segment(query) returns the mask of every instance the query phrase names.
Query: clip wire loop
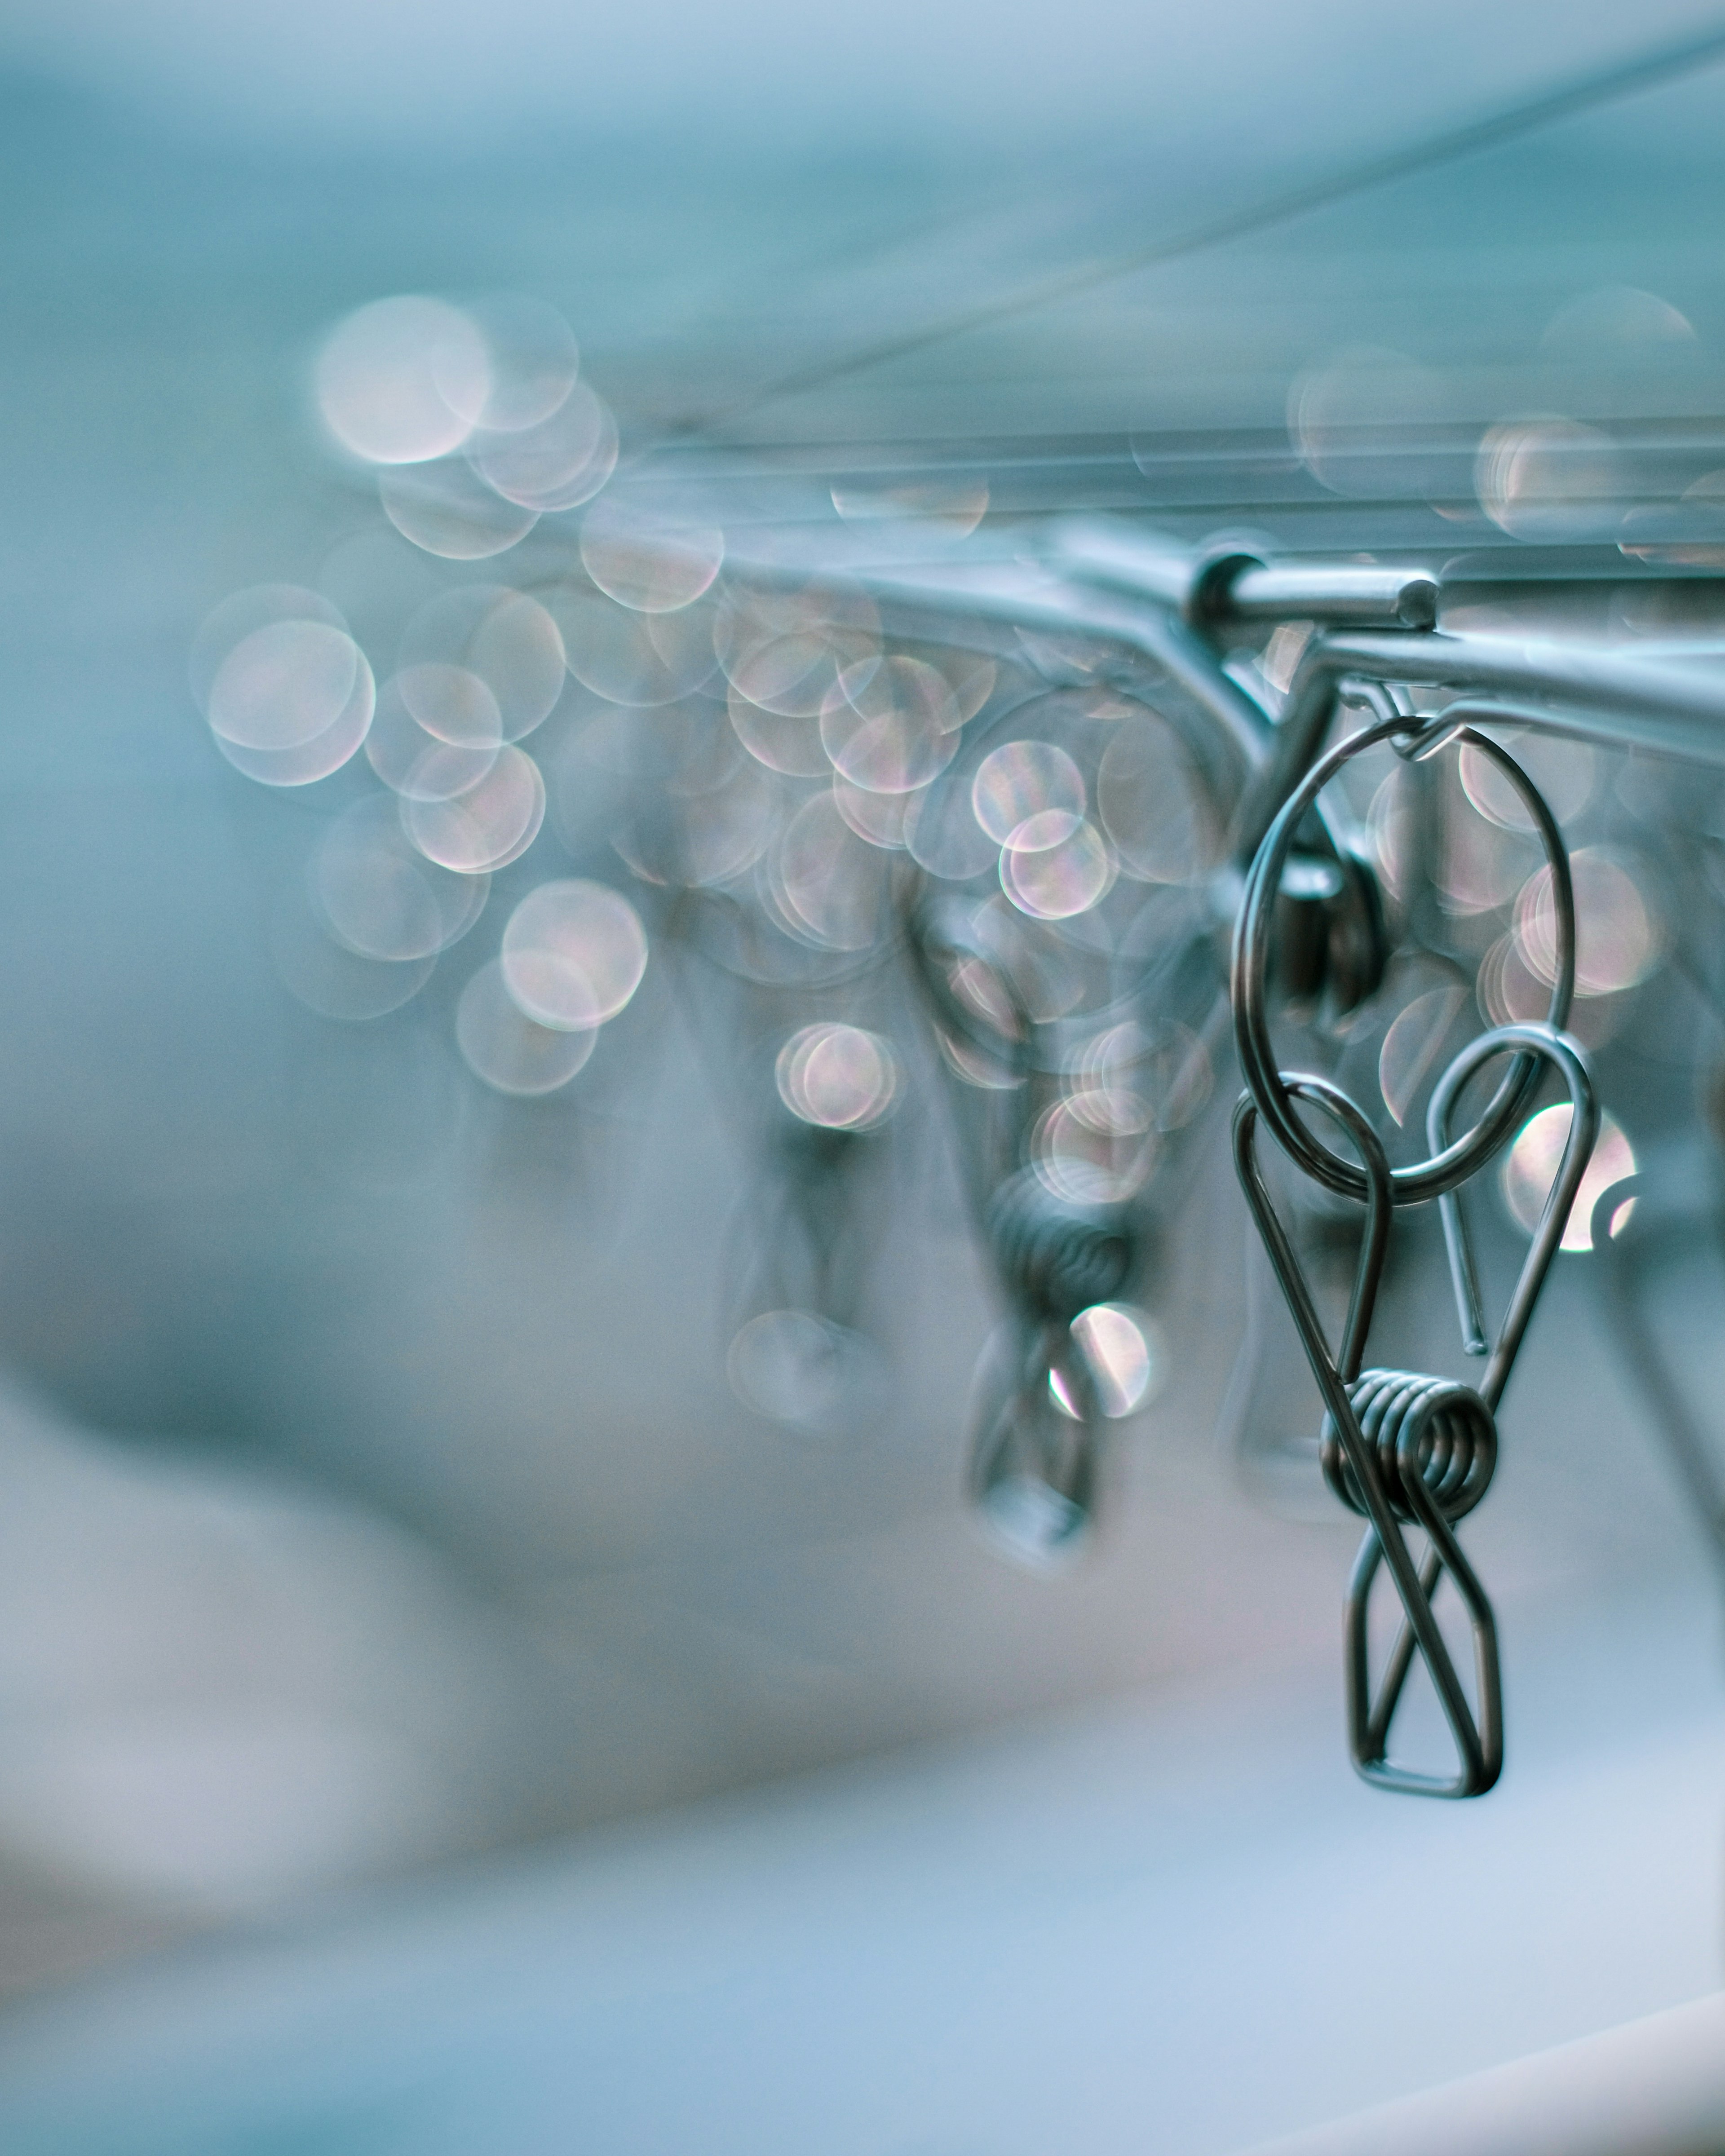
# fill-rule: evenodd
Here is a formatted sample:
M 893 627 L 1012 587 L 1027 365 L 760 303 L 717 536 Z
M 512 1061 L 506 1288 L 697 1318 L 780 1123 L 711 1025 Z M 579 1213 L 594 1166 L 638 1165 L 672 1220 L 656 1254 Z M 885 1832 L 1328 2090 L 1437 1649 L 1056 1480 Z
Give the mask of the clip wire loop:
M 1479 1036 L 1460 1052 L 1433 1089 L 1428 1112 L 1428 1137 L 1435 1152 L 1447 1144 L 1449 1123 L 1456 1096 L 1473 1075 L 1494 1056 L 1511 1050 L 1543 1060 L 1555 1067 L 1568 1091 L 1572 1117 L 1563 1157 L 1479 1389 L 1488 1408 L 1496 1412 L 1553 1256 L 1561 1241 L 1597 1140 L 1601 1116 L 1588 1057 L 1578 1041 L 1544 1024 L 1528 1022 L 1502 1025 Z M 1468 1353 L 1487 1355 L 1476 1269 L 1459 1196 L 1452 1188 L 1439 1201 L 1457 1310 Z
M 1271 1044 L 1267 974 L 1275 911 L 1284 866 L 1296 834 L 1324 788 L 1351 758 L 1379 742 L 1413 737 L 1410 757 L 1420 761 L 1453 742 L 1466 744 L 1495 763 L 1517 793 L 1538 831 L 1552 875 L 1556 950 L 1555 978 L 1545 1024 L 1553 1030 L 1564 1025 L 1573 997 L 1575 967 L 1573 890 L 1567 851 L 1548 805 L 1513 758 L 1493 740 L 1446 714 L 1430 723 L 1394 711 L 1341 742 L 1317 762 L 1278 814 L 1251 864 L 1235 929 L 1231 981 L 1237 1049 L 1247 1085 L 1282 1150 L 1312 1178 L 1337 1194 L 1361 1202 L 1368 1198 L 1368 1172 L 1317 1139 L 1295 1115 Z M 1428 1202 L 1457 1187 L 1487 1164 L 1507 1139 L 1528 1103 L 1538 1076 L 1538 1058 L 1519 1054 L 1473 1127 L 1419 1164 L 1389 1170 L 1391 1200 L 1396 1206 Z M 1490 708 L 1476 701 L 1467 706 L 1470 717 L 1489 718 Z M 1363 701 L 1377 685 L 1343 685 Z
M 1507 1024 L 1484 1034 L 1461 1050 L 1435 1086 L 1426 1122 L 1431 1158 L 1414 1169 L 1391 1170 L 1382 1142 L 1359 1106 L 1328 1079 L 1270 1070 L 1265 934 L 1286 848 L 1299 821 L 1347 757 L 1376 742 L 1413 735 L 1416 759 L 1459 737 L 1488 752 L 1518 790 L 1539 827 L 1552 866 L 1558 946 L 1553 1013 L 1566 1013 L 1574 979 L 1574 914 L 1566 852 L 1545 803 L 1507 752 L 1446 717 L 1427 729 L 1395 712 L 1327 755 L 1285 808 L 1254 862 L 1235 943 L 1235 1021 L 1248 1083 L 1233 1119 L 1235 1168 L 1327 1408 L 1319 1446 L 1327 1481 L 1343 1502 L 1369 1522 L 1347 1591 L 1345 1643 L 1350 1748 L 1356 1769 L 1370 1783 L 1401 1792 L 1450 1798 L 1480 1796 L 1497 1783 L 1503 1758 L 1501 1677 L 1493 1609 L 1453 1530 L 1488 1488 L 1497 1456 L 1497 1409 L 1591 1158 L 1600 1116 L 1585 1052 L 1553 1022 Z M 1488 1350 L 1473 1252 L 1457 1192 L 1499 1152 L 1534 1089 L 1542 1064 L 1555 1068 L 1568 1091 L 1572 1116 L 1563 1155 L 1495 1343 Z M 1459 1318 L 1467 1352 L 1490 1357 L 1481 1388 L 1405 1372 L 1361 1369 L 1395 1205 L 1439 1199 Z M 1364 1199 L 1367 1214 L 1355 1282 L 1338 1353 L 1332 1354 L 1308 1283 L 1258 1167 L 1255 1138 L 1261 1114 L 1296 1165 L 1328 1188 Z M 1423 1657 L 1456 1750 L 1454 1775 L 1417 1772 L 1389 1759 L 1389 1736 L 1416 1651 Z M 1433 1597 L 1447 1572 L 1465 1607 L 1473 1641 L 1477 1711 L 1471 1706 L 1434 1610 Z M 1374 1697 L 1368 1652 L 1370 1596 L 1379 1568 L 1388 1568 L 1404 1612 Z M 1476 1123 L 1459 1142 L 1449 1129 L 1460 1093 L 1489 1062 L 1504 1055 L 1512 1065 Z M 1292 1111 L 1295 1101 L 1309 1101 L 1343 1132 L 1359 1158 L 1358 1168 L 1317 1140 Z M 1423 1528 L 1429 1547 L 1416 1564 L 1402 1528 Z

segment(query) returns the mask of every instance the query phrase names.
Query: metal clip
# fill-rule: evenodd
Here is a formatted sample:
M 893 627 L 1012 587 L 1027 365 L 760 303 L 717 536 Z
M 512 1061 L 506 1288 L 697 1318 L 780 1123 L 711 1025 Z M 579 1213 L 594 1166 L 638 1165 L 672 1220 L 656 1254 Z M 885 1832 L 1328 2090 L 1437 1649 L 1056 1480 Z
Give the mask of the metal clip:
M 1255 1153 L 1258 1107 L 1249 1091 L 1240 1101 L 1233 1126 L 1236 1169 L 1327 1406 L 1323 1445 L 1327 1476 L 1346 1503 L 1371 1522 L 1350 1579 L 1347 1608 L 1347 1674 L 1350 1748 L 1356 1768 L 1366 1779 L 1397 1790 L 1456 1798 L 1482 1794 L 1495 1783 L 1502 1766 L 1501 1685 L 1491 1604 L 1456 1542 L 1450 1522 L 1482 1496 L 1495 1461 L 1496 1431 L 1489 1410 L 1464 1387 L 1360 1367 L 1388 1245 L 1392 1204 L 1389 1164 L 1378 1135 L 1348 1096 L 1321 1077 L 1283 1074 L 1288 1093 L 1324 1109 L 1357 1145 L 1368 1182 L 1367 1217 L 1355 1286 L 1338 1354 L 1332 1354 L 1305 1275 L 1265 1184 Z M 1446 1779 L 1394 1766 L 1387 1759 L 1388 1736 L 1416 1646 L 1425 1660 L 1457 1750 L 1458 1773 Z M 1405 1614 L 1376 1700 L 1370 1686 L 1366 1631 L 1369 1594 L 1380 1563 L 1387 1565 Z M 1443 1570 L 1449 1570 L 1466 1606 L 1475 1642 L 1478 1712 L 1471 1707 L 1431 1604 Z M 1424 1566 L 1417 1565 L 1402 1532 L 1403 1521 L 1417 1522 L 1432 1543 Z
M 1029 1168 L 1013 1177 L 997 1191 L 987 1216 L 990 1238 L 1014 1312 L 994 1371 L 985 1368 L 973 1442 L 971 1485 L 973 1498 L 999 1537 L 1020 1560 L 1043 1567 L 1076 1551 L 1092 1523 L 1104 1421 L 1093 1373 L 1071 1327 L 1081 1310 L 1117 1294 L 1132 1270 L 1137 1255 L 1130 1224 L 1122 1208 L 1081 1207 L 1055 1199 Z
M 1039 1568 L 1062 1563 L 1083 1548 L 1095 1516 L 1106 1420 L 1089 1360 L 1071 1326 L 1082 1310 L 1117 1295 L 1139 1265 L 1142 1245 L 1127 1204 L 1078 1203 L 1057 1196 L 1022 1159 L 1029 1148 L 1037 1027 L 999 953 L 978 930 L 973 910 L 951 901 L 921 908 L 913 918 L 910 942 L 949 1054 L 966 1055 L 996 1075 L 987 1093 L 993 1113 L 967 1120 L 966 1173 L 1009 1315 L 978 1364 L 970 1415 L 969 1492 L 983 1519 L 1010 1556 Z
M 1437 1082 L 1428 1116 L 1430 1159 L 1394 1171 L 1371 1122 L 1346 1093 L 1324 1078 L 1276 1071 L 1270 1055 L 1265 976 L 1268 909 L 1294 829 L 1329 777 L 1365 747 L 1417 731 L 1420 723 L 1394 712 L 1324 757 L 1276 820 L 1252 866 L 1235 937 L 1235 1023 L 1248 1086 L 1234 1117 L 1235 1168 L 1327 1409 L 1320 1447 L 1326 1478 L 1340 1499 L 1370 1522 L 1349 1580 L 1345 1631 L 1350 1747 L 1357 1771 L 1374 1784 L 1408 1793 L 1457 1798 L 1483 1794 L 1497 1782 L 1503 1762 L 1500 1678 L 1494 1613 L 1453 1532 L 1488 1488 L 1498 1453 L 1495 1413 L 1592 1153 L 1599 1114 L 1584 1051 L 1558 1029 L 1573 988 L 1574 927 L 1567 856 L 1547 806 L 1507 753 L 1466 726 L 1443 725 L 1442 741 L 1472 742 L 1497 762 L 1530 805 L 1552 863 L 1558 947 L 1551 1023 L 1502 1025 L 1467 1045 Z M 1457 1190 L 1495 1158 L 1531 1096 L 1541 1061 L 1556 1066 L 1568 1087 L 1573 1115 L 1565 1152 L 1479 1389 L 1445 1378 L 1361 1367 L 1395 1204 L 1439 1199 L 1465 1345 L 1471 1353 L 1487 1353 L 1476 1269 Z M 1339 1353 L 1332 1356 L 1306 1277 L 1257 1165 L 1255 1133 L 1260 1112 L 1298 1168 L 1330 1188 L 1363 1199 L 1368 1210 L 1355 1286 Z M 1415 1772 L 1389 1760 L 1389 1734 L 1416 1651 L 1423 1656 L 1456 1749 L 1454 1776 Z M 1466 1610 L 1474 1646 L 1476 1707 L 1471 1706 L 1434 1612 L 1433 1596 L 1447 1571 Z M 1380 1566 L 1389 1568 L 1404 1620 L 1373 1695 L 1368 1640 L 1370 1595 Z M 1460 1092 L 1486 1063 L 1507 1054 L 1512 1066 L 1471 1130 L 1452 1142 L 1449 1125 Z M 1358 1166 L 1320 1142 L 1293 1111 L 1296 1101 L 1310 1101 L 1344 1132 L 1358 1158 Z M 1401 1529 L 1422 1527 L 1430 1547 L 1417 1566 Z

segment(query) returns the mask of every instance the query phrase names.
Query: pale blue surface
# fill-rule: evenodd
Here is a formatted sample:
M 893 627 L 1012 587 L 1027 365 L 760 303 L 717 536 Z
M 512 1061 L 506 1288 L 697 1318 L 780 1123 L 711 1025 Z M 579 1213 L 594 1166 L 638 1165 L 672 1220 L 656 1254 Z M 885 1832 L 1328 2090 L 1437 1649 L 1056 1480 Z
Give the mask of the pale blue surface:
M 1713 1609 L 1693 1596 L 1616 1604 L 1579 1620 L 1508 1612 L 1512 1764 L 1491 1799 L 1459 1807 L 1388 1799 L 1352 1781 L 1341 1753 L 1332 1668 L 1183 1700 L 1127 1704 L 1014 1736 L 906 1753 L 603 1835 L 459 1884 L 408 1892 L 275 1939 L 203 1952 L 18 2015 L 0 2036 L 0 2142 L 12 2156 L 641 2156 L 697 2148 L 715 2156 L 1056 2156 L 1060 2150 L 1207 2156 L 1695 1997 L 1725 1977 L 1725 1727 Z

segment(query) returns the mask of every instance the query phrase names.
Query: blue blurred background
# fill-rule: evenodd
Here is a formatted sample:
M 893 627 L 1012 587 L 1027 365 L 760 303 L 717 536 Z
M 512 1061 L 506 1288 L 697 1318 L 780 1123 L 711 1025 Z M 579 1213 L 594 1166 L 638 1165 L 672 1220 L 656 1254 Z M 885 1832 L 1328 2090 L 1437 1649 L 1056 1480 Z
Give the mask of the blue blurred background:
M 365 1026 L 323 1018 L 283 985 L 271 937 L 328 803 L 251 787 L 217 756 L 186 681 L 198 624 L 236 587 L 318 578 L 377 510 L 317 425 L 310 368 L 332 324 L 385 294 L 528 291 L 562 311 L 629 448 L 664 437 L 690 476 L 982 469 L 999 508 L 1140 508 L 1376 544 L 1393 504 L 1266 501 L 1250 457 L 1286 441 L 1291 387 L 1389 352 L 1436 425 L 1552 411 L 1604 430 L 1725 424 L 1725 68 L 1706 65 L 1296 218 L 1084 282 L 1231 216 L 1711 27 L 1704 9 L 1453 6 L 1435 27 L 1377 8 L 688 6 L 13 3 L 0 24 L 0 2141 L 20 2152 L 808 2149 L 870 2156 L 1014 2156 L 1058 2147 L 1224 2150 L 1717 1985 L 1725 1739 L 1707 1548 L 1600 1325 L 1584 1259 L 1560 1271 L 1523 1369 L 1527 1419 L 1474 1539 L 1505 1605 L 1515 1764 L 1488 1804 L 1435 1814 L 1370 1796 L 1344 1770 L 1333 1654 L 1348 1523 L 1281 1518 L 1245 1489 L 1213 1438 L 1242 1327 L 1242 1219 L 1218 1147 L 1183 1214 L 1161 1323 L 1179 1352 L 1122 1456 L 1119 1507 L 1084 1569 L 1053 1583 L 999 1565 L 960 1502 L 963 1402 L 993 1308 L 937 1118 L 906 1139 L 873 1313 L 891 1383 L 867 1430 L 817 1443 L 752 1417 L 724 1382 L 723 1286 L 752 1169 L 702 1034 L 655 968 L 572 1089 L 532 1103 L 486 1096 L 456 1054 L 451 1014 L 493 922 L 403 1008 Z M 1702 1227 L 1675 1244 L 1661 1310 L 1697 1399 L 1718 1397 L 1717 1263 Z M 1651 1048 L 1607 1101 L 1677 1188 L 1712 1184 Z M 550 824 L 499 897 L 572 868 Z

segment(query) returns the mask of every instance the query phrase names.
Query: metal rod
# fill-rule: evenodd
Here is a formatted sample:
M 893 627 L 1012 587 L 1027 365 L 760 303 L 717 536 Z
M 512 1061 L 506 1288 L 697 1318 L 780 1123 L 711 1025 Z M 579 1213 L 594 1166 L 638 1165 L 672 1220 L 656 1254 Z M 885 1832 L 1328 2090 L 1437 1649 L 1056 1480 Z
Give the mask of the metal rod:
M 1214 652 L 1172 612 L 1127 604 L 1103 593 L 1072 583 L 1034 565 L 1009 562 L 969 567 L 836 567 L 732 555 L 730 570 L 747 581 L 777 584 L 832 574 L 868 592 L 878 603 L 950 624 L 955 616 L 985 620 L 1007 629 L 1081 636 L 1153 662 L 1168 674 L 1222 729 L 1250 770 L 1260 770 L 1272 751 L 1273 732 L 1270 715 L 1218 665 Z
M 1246 568 L 1228 586 L 1227 600 L 1230 615 L 1243 622 L 1273 623 L 1295 619 L 1346 625 L 1430 629 L 1436 624 L 1439 587 L 1436 579 L 1425 570 L 1314 562 Z
M 861 585 L 882 603 L 950 624 L 967 618 L 1005 629 L 1091 639 L 1161 666 L 1216 721 L 1257 776 L 1240 820 L 1240 855 L 1249 860 L 1279 809 L 1322 749 L 1346 676 L 1492 696 L 1517 723 L 1621 748 L 1639 748 L 1725 770 L 1725 648 L 1698 644 L 1686 657 L 1644 657 L 1599 646 L 1384 625 L 1391 610 L 1419 617 L 1437 600 L 1439 583 L 1428 570 L 1322 561 L 1266 563 L 1219 547 L 1198 556 L 1158 539 L 1095 520 L 1055 526 L 1050 566 L 1020 559 L 963 566 L 865 563 L 820 557 L 803 531 L 789 552 L 732 557 L 732 573 L 770 584 L 829 576 Z M 1279 724 L 1222 666 L 1201 631 L 1205 620 L 1313 620 L 1321 625 L 1284 701 Z M 1101 582 L 1078 581 L 1080 569 Z
M 1271 563 L 1236 550 L 1195 557 L 1168 540 L 1101 519 L 1062 521 L 1055 534 L 1057 559 L 1072 572 L 1117 590 L 1155 601 L 1215 625 L 1308 620 L 1327 625 L 1430 629 L 1437 620 L 1438 580 L 1425 567 L 1313 560 Z
M 1349 676 L 1491 696 L 1517 723 L 1622 748 L 1642 749 L 1725 770 L 1725 664 L 1713 669 L 1538 639 L 1514 639 L 1436 631 L 1420 634 L 1340 629 L 1320 638 L 1308 649 L 1286 697 L 1271 759 L 1240 814 L 1241 847 L 1248 858 L 1322 749 L 1332 719 L 1341 683 Z

